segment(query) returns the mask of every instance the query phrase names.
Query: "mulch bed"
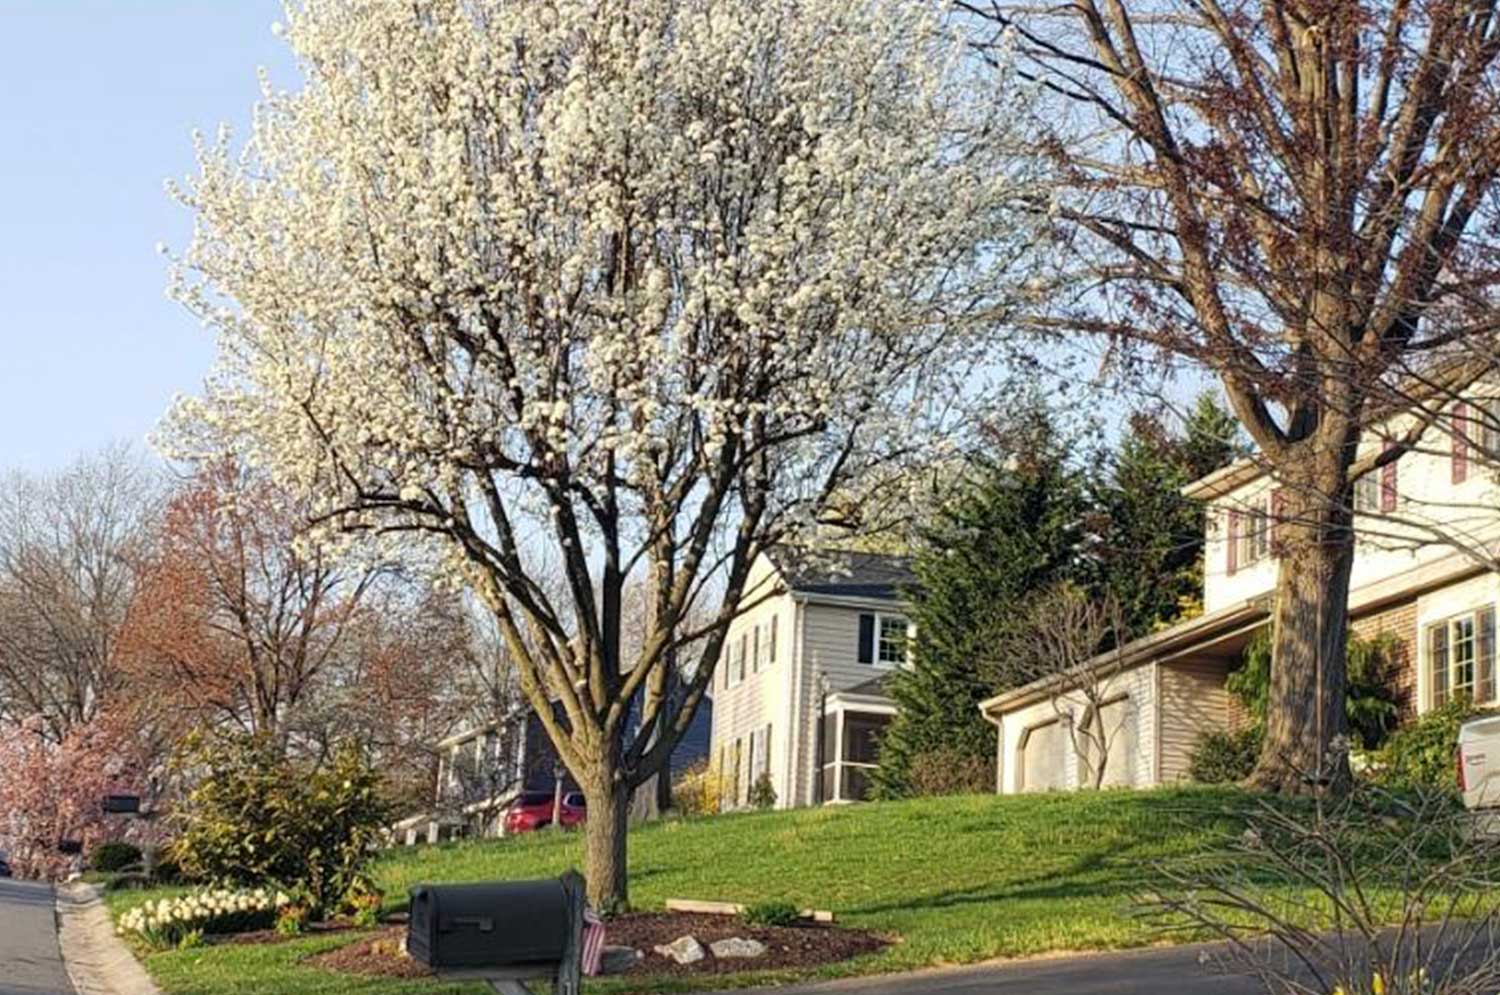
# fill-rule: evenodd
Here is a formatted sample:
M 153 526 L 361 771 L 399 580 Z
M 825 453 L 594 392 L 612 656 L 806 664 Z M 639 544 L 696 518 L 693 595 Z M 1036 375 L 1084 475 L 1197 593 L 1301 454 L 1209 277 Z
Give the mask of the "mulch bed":
M 641 951 L 645 957 L 626 974 L 679 975 L 722 974 L 744 971 L 810 967 L 842 961 L 882 949 L 890 942 L 868 931 L 818 924 L 794 927 L 750 927 L 733 916 L 679 913 L 641 913 L 610 920 L 606 928 L 606 942 L 611 945 L 629 946 Z M 716 959 L 711 952 L 702 960 L 690 965 L 681 965 L 653 951 L 655 946 L 667 944 L 684 935 L 694 935 L 706 949 L 716 940 L 738 937 L 757 940 L 767 946 L 767 953 L 757 958 Z
M 214 944 L 247 945 L 257 945 L 276 944 L 309 937 L 314 937 L 350 931 L 355 928 L 351 922 L 344 920 L 326 922 L 312 923 L 306 926 L 301 934 L 289 936 L 270 929 L 208 937 L 207 941 Z
M 890 941 L 870 932 L 831 925 L 810 925 L 798 927 L 749 927 L 733 916 L 675 913 L 640 913 L 613 919 L 607 925 L 606 942 L 612 946 L 629 946 L 641 951 L 645 956 L 626 975 L 688 976 L 809 967 L 838 962 L 883 949 Z M 326 970 L 368 976 L 403 978 L 431 977 L 426 967 L 399 954 L 406 929 L 396 926 L 355 943 L 308 958 L 307 963 Z M 702 960 L 690 965 L 679 965 L 652 949 L 686 935 L 695 936 L 706 949 L 713 941 L 734 937 L 758 940 L 767 946 L 766 954 L 757 958 L 716 959 L 711 952 Z
M 406 931 L 404 927 L 391 927 L 365 939 L 309 958 L 304 962 L 324 970 L 365 976 L 414 979 L 432 977 L 433 973 L 424 965 L 400 954 Z

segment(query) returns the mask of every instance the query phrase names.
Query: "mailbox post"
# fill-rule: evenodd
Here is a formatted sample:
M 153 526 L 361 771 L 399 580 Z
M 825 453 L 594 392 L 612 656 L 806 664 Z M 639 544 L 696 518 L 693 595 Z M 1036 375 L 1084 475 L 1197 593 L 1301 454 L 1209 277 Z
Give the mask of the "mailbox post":
M 557 995 L 579 995 L 582 975 L 582 939 L 585 899 L 584 878 L 574 870 L 557 879 L 448 886 L 418 885 L 412 889 L 406 952 L 444 978 L 487 980 L 501 995 L 529 995 L 528 980 L 550 980 Z

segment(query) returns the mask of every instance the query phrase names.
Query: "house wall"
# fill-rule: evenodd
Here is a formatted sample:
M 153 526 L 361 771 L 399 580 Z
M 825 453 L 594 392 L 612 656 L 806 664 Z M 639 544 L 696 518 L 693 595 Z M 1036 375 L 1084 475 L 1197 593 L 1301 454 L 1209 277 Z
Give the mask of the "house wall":
M 1023 753 L 1030 731 L 1054 721 L 1082 722 L 1089 704 L 1081 694 L 1072 691 L 1055 699 L 1049 696 L 999 718 L 997 767 L 1000 793 L 1013 794 L 1029 790 L 1023 779 Z M 1131 668 L 1106 680 L 1100 685 L 1100 699 L 1106 701 L 1124 696 L 1134 705 L 1131 715 L 1135 723 L 1134 751 L 1129 764 L 1133 785 L 1144 786 L 1156 783 L 1157 731 L 1156 684 L 1157 668 L 1154 663 Z M 1065 790 L 1079 787 L 1081 766 L 1064 727 L 1063 748 L 1053 760 L 1052 776 Z
M 1359 536 L 1350 588 L 1356 598 L 1359 590 L 1454 554 L 1454 543 L 1433 541 L 1436 533 L 1471 545 L 1500 536 L 1500 489 L 1495 468 L 1479 462 L 1471 448 L 1466 455 L 1466 479 L 1455 484 L 1450 432 L 1444 428 L 1433 428 L 1421 444 L 1422 451 L 1409 452 L 1396 462 L 1397 505 L 1395 511 L 1356 515 L 1355 526 Z M 1271 555 L 1248 567 L 1239 562 L 1232 572 L 1229 567 L 1228 522 L 1231 510 L 1239 513 L 1243 529 L 1248 511 L 1272 492 L 1273 484 L 1269 478 L 1261 476 L 1213 500 L 1206 516 L 1204 602 L 1208 613 L 1273 591 L 1277 560 Z M 1361 444 L 1360 457 L 1377 452 L 1384 446 L 1383 434 L 1399 434 L 1410 428 L 1411 418 L 1403 415 L 1378 432 L 1372 430 Z M 1376 494 L 1380 483 L 1377 469 Z
M 899 615 L 899 605 L 893 602 L 851 600 L 848 605 L 808 601 L 801 602 L 801 654 L 796 693 L 802 705 L 800 721 L 795 722 L 796 746 L 796 768 L 788 780 L 795 783 L 790 804 L 808 805 L 817 803 L 817 779 L 820 775 L 818 728 L 821 717 L 822 677 L 826 676 L 828 692 L 844 691 L 889 672 L 894 666 L 858 662 L 859 616 L 863 613 Z
M 1191 758 L 1201 738 L 1208 733 L 1225 731 L 1231 727 L 1231 697 L 1223 687 L 1228 668 L 1223 661 L 1204 660 L 1200 661 L 1176 661 L 1158 665 L 1157 683 L 1160 723 L 1157 784 L 1166 784 L 1190 779 Z
M 861 612 L 899 614 L 897 603 L 866 599 L 810 599 L 794 593 L 780 593 L 739 617 L 731 626 L 724 655 L 715 678 L 715 698 L 710 757 L 722 766 L 726 791 L 733 782 L 730 772 L 736 743 L 740 743 L 741 775 L 727 806 L 744 805 L 753 776 L 744 774 L 753 735 L 758 751 L 767 726 L 770 730 L 770 773 L 779 808 L 815 804 L 820 763 L 817 753 L 822 690 L 820 678 L 826 675 L 829 692 L 846 690 L 888 671 L 889 667 L 858 663 L 858 622 Z M 763 661 L 759 670 L 748 664 L 743 682 L 732 672 L 738 640 L 758 627 L 765 633 L 772 617 L 777 621 L 777 653 L 774 661 Z M 747 587 L 752 591 L 769 591 L 778 580 L 768 559 L 761 557 L 753 567 Z
M 758 771 L 765 768 L 762 756 L 750 757 L 752 739 L 758 749 L 767 726 L 771 726 L 769 767 L 778 799 L 786 797 L 786 731 L 790 712 L 788 675 L 793 654 L 792 624 L 794 604 L 788 593 L 774 593 L 778 581 L 767 559 L 761 556 L 752 566 L 746 587 L 746 601 L 764 600 L 732 621 L 714 680 L 714 705 L 709 752 L 710 761 L 718 765 L 725 791 L 734 796 L 725 800 L 727 807 L 743 803 Z M 763 646 L 758 666 L 752 650 L 757 629 L 767 642 L 773 619 L 776 629 L 776 653 L 771 660 L 768 645 Z M 743 638 L 747 656 L 741 680 L 738 660 Z M 734 778 L 735 746 L 739 746 L 739 772 L 737 786 Z M 755 768 L 747 771 L 753 758 Z

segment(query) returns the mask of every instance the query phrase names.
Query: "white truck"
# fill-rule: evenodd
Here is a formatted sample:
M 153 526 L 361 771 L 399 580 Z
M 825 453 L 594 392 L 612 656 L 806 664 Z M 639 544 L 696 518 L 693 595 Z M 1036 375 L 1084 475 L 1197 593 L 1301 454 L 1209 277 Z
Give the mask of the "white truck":
M 1476 814 L 1485 828 L 1489 830 L 1500 829 L 1500 714 L 1472 718 L 1460 725 L 1456 760 L 1458 784 L 1465 807 Z

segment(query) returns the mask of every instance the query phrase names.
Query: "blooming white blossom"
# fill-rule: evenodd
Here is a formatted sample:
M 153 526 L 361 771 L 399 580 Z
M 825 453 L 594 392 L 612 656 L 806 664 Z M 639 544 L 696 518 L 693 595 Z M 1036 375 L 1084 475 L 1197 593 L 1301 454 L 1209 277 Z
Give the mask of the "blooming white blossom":
M 252 890 L 208 889 L 174 897 L 150 900 L 122 915 L 117 924 L 117 932 L 125 936 L 134 935 L 153 947 L 175 946 L 185 934 L 197 931 L 205 934 L 237 932 L 268 927 L 274 922 L 276 911 L 291 903 L 289 897 L 279 891 L 273 896 L 263 888 Z
M 173 191 L 196 215 L 195 239 L 173 268 L 172 292 L 220 335 L 220 360 L 203 396 L 180 403 L 166 441 L 183 457 L 229 445 L 314 502 L 324 537 L 377 531 L 434 538 L 451 577 L 489 605 L 521 666 L 521 681 L 591 799 L 590 832 L 618 831 L 613 803 L 654 772 L 705 690 L 755 554 L 814 526 L 829 500 L 875 472 L 926 455 L 1009 292 L 1023 232 L 1012 206 L 1030 190 L 1012 155 L 1021 109 L 977 66 L 936 5 L 903 0 L 607 0 L 591 5 L 518 0 L 309 0 L 288 9 L 283 30 L 307 79 L 295 93 L 264 88 L 247 145 L 198 140 L 198 173 Z M 688 617 L 713 619 L 683 709 L 652 748 L 599 749 L 626 736 L 625 700 L 659 680 Z M 632 577 L 647 585 L 654 625 L 633 662 L 621 659 L 619 593 Z M 555 695 L 566 708 L 575 743 L 544 704 Z M 649 695 L 640 728 L 650 729 L 660 698 Z M 588 877 L 614 889 L 614 869 Z

